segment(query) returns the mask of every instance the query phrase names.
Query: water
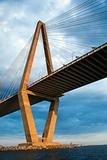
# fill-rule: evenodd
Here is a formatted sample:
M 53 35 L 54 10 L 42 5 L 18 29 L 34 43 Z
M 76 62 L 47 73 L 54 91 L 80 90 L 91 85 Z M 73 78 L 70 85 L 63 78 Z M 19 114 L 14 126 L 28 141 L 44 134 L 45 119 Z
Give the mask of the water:
M 60 149 L 48 150 L 32 151 L 12 151 L 0 152 L 0 160 L 107 160 L 107 145 L 101 145 L 97 146 L 87 146 L 78 148 L 70 149 Z

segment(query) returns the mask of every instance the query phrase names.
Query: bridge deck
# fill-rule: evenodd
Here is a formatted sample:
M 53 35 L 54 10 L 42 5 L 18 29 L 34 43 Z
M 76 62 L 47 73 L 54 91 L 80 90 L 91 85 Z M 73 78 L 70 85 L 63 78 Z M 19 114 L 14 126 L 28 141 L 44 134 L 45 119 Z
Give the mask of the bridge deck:
M 29 90 L 51 96 L 53 97 L 60 96 L 64 93 L 75 89 L 85 85 L 107 77 L 107 43 L 106 43 L 94 50 L 84 55 L 68 64 L 57 70 L 51 74 L 37 81 L 28 87 Z M 13 96 L 12 96 L 0 103 L 0 117 L 6 115 L 15 111 L 19 110 L 19 107 L 17 94 Z M 34 104 L 44 100 L 44 99 L 29 95 L 31 96 L 29 96 L 31 104 Z

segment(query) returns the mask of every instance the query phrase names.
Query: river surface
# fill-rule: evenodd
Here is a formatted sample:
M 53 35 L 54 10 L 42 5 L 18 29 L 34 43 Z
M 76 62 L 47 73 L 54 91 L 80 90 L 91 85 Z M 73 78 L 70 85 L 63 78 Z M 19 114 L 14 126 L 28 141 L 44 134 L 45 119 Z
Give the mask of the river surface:
M 53 149 L 48 150 L 30 151 L 32 150 L 26 151 L 8 151 L 0 152 L 0 160 L 107 160 L 107 145 L 100 145 L 96 146 L 86 146 L 78 148 L 68 149 L 57 149 L 51 150 Z

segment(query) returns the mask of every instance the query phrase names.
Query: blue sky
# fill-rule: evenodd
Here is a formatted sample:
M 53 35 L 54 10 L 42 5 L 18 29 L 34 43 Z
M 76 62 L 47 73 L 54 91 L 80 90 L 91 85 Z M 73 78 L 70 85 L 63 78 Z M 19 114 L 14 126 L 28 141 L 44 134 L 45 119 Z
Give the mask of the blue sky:
M 58 115 L 58 119 L 56 128 L 55 133 L 55 139 L 66 142 L 70 142 L 82 144 L 107 144 L 107 90 L 106 92 L 107 84 L 107 79 L 104 79 L 89 85 L 82 87 L 71 92 L 65 94 L 65 96 L 60 99 L 60 105 Z M 39 19 L 45 22 L 50 19 L 66 11 L 77 4 L 83 2 L 80 0 L 75 1 L 73 0 L 53 0 L 55 1 L 50 0 L 44 1 L 46 0 L 39 1 L 31 0 L 33 1 L 27 0 L 0 0 L 0 61 L 0 76 L 2 77 L 3 73 L 10 65 L 16 57 L 19 52 L 27 42 L 35 30 L 36 24 Z M 10 145 L 19 143 L 25 141 L 23 126 L 20 111 L 18 111 L 7 116 L 0 118 L 0 145 L 5 144 Z M 33 113 L 39 136 L 41 134 L 44 126 L 46 117 L 49 107 L 49 102 L 45 102 L 38 104 L 32 108 Z M 65 62 L 64 58 L 60 54 L 56 54 L 54 58 L 55 62 L 59 62 L 56 68 L 60 66 L 59 58 L 64 64 Z M 98 0 L 98 3 L 105 2 L 105 5 L 107 5 L 107 1 L 102 0 Z M 102 38 L 101 42 L 105 42 L 107 40 Z M 80 39 L 82 37 L 77 37 Z M 38 68 L 38 62 L 37 65 Z

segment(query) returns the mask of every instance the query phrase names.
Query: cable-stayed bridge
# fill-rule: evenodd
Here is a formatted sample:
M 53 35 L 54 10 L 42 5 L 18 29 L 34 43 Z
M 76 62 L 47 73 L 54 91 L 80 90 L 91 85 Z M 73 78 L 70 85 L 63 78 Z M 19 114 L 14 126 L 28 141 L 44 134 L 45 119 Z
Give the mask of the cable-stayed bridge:
M 48 75 L 35 82 L 27 87 L 29 96 L 32 105 L 33 104 L 43 101 L 45 99 L 50 101 L 54 100 L 54 97 L 59 97 L 63 95 L 63 94 L 67 92 L 85 85 L 107 77 L 107 43 L 105 43 L 94 50 L 82 56 L 68 64 L 55 71 Z M 18 93 L 16 93 L 16 94 L 9 97 L 8 98 L 3 100 L 0 105 L 1 105 L 0 112 L 0 116 L 3 116 L 12 112 L 16 111 L 20 109 L 18 102 Z M 36 94 L 37 92 L 37 96 Z
M 58 69 L 54 70 L 52 61 L 53 61 L 50 50 L 48 37 L 51 38 L 56 47 L 63 48 L 64 50 L 63 52 L 67 51 L 68 52 L 73 49 L 72 53 L 75 53 L 74 48 L 83 48 L 84 44 L 87 49 L 88 47 L 88 39 L 91 39 L 92 42 L 99 39 L 100 43 L 106 42 L 106 38 L 107 34 L 106 30 L 107 22 L 106 16 L 107 12 L 105 9 L 107 9 L 107 6 L 99 5 L 94 1 L 89 5 L 88 5 L 87 1 L 61 15 L 46 23 L 46 25 L 40 21 L 38 23 L 34 34 L 27 46 L 20 53 L 16 58 L 15 63 L 12 64 L 6 74 L 1 84 L 0 105 L 0 117 L 4 116 L 8 114 L 16 111 L 20 109 L 21 110 L 27 142 L 33 144 L 38 143 L 39 141 L 30 105 L 36 104 L 45 100 L 50 101 L 51 103 L 42 138 L 40 142 L 52 142 L 56 122 L 59 103 L 59 98 L 67 92 L 78 88 L 96 81 L 107 77 L 107 43 L 102 44 L 98 46 L 90 45 L 92 49 L 87 53 L 82 55 L 76 56 L 76 59 L 72 60 Z M 46 63 L 47 74 L 39 79 L 30 81 L 30 76 L 32 68 L 40 33 L 42 35 L 44 51 L 44 55 Z M 86 44 L 78 42 L 75 37 L 74 39 L 74 34 L 86 40 Z M 89 8 L 95 11 L 95 15 L 89 12 Z M 92 25 L 94 24 L 99 29 L 91 28 L 90 24 Z M 90 29 L 89 34 L 87 31 L 88 27 Z M 74 15 L 74 10 L 77 12 Z M 85 49 L 84 52 L 89 51 Z M 102 37 L 104 41 L 101 41 Z M 4 82 L 4 88 L 2 85 Z M 83 10 L 85 13 L 83 15 Z M 81 29 L 78 28 L 81 26 Z M 84 9 L 84 5 L 86 8 Z M 88 19 L 84 19 L 88 17 Z M 60 56 L 59 59 L 60 62 Z M 42 64 L 42 58 L 41 61 Z M 35 72 L 36 75 L 36 69 Z

